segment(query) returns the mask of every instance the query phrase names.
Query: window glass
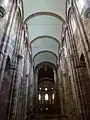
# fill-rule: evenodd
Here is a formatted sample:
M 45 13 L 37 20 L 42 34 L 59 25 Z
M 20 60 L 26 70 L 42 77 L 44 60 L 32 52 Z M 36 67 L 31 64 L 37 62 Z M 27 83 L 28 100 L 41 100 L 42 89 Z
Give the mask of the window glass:
M 41 100 L 41 94 L 39 94 L 39 100 Z
M 52 99 L 54 99 L 54 92 L 52 95 Z
M 48 100 L 48 94 L 45 94 L 45 100 Z

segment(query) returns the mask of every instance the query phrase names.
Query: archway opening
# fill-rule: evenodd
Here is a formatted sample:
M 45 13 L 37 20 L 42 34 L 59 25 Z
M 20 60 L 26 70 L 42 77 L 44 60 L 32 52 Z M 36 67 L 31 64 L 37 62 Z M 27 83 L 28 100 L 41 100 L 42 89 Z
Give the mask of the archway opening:
M 87 66 L 86 64 L 84 55 L 82 54 L 80 58 L 80 68 L 81 82 L 81 87 L 82 91 L 83 103 L 86 114 L 87 118 L 90 118 L 90 81 L 88 73 Z
M 39 70 L 38 75 L 38 107 L 39 105 L 38 109 L 39 107 L 39 112 L 44 113 L 54 113 L 55 112 L 54 105 L 54 98 L 55 100 L 54 96 L 54 92 L 55 94 L 54 89 L 55 91 L 54 86 L 54 74 L 53 70 L 50 66 L 46 65 L 45 65 Z

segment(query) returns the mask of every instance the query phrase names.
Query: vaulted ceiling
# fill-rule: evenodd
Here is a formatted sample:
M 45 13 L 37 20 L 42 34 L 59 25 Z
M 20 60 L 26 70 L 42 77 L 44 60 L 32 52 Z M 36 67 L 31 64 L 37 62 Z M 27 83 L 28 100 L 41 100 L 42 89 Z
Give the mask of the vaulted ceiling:
M 35 65 L 36 65 L 42 62 L 50 62 L 56 65 L 57 61 L 58 54 L 58 50 L 60 43 L 61 38 L 62 24 L 65 23 L 65 4 L 66 0 L 23 0 L 24 8 L 24 18 L 26 23 L 27 23 L 29 35 L 29 42 L 32 48 L 32 55 Z

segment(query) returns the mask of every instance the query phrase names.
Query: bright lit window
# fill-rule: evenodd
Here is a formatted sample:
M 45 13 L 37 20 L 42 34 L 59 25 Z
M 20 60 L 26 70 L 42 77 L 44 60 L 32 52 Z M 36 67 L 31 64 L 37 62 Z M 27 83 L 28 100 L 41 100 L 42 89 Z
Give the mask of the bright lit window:
M 54 92 L 52 95 L 52 99 L 54 99 Z
M 45 94 L 45 100 L 48 100 L 48 94 Z
M 39 94 L 39 100 L 41 100 L 41 94 Z
M 45 88 L 45 91 L 47 91 L 47 88 Z

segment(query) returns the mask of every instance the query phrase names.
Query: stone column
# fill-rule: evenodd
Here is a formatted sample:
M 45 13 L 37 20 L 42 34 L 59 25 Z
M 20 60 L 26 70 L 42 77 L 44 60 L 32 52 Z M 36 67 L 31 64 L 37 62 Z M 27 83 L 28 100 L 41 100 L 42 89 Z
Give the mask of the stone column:
M 31 65 L 31 107 L 33 113 L 34 111 L 34 76 L 33 65 Z
M 73 10 L 77 21 L 78 27 L 80 31 L 81 39 L 81 43 L 83 48 L 83 52 L 85 56 L 85 59 L 88 71 L 89 78 L 90 80 L 90 62 L 89 58 L 90 52 L 90 45 L 87 35 L 86 36 L 86 31 L 85 31 L 83 23 L 80 15 L 77 7 L 76 2 L 77 1 L 73 0 Z
M 18 53 L 17 51 L 19 50 L 17 50 L 20 45 L 19 44 L 19 39 L 21 42 L 20 36 L 21 38 L 20 33 L 22 29 L 22 27 L 20 23 L 18 21 L 17 24 L 17 28 L 16 26 L 17 30 L 16 32 L 15 35 L 16 33 L 15 39 L 15 43 L 13 52 L 12 61 L 12 65 L 10 69 L 12 70 L 10 70 L 11 72 L 11 89 L 10 94 L 10 98 L 9 102 L 10 100 L 9 104 L 8 115 L 8 120 L 10 120 L 10 115 L 12 110 L 11 110 L 13 99 L 14 85 L 16 74 L 16 72 L 17 68 L 16 70 L 17 66 L 17 57 L 16 57 Z M 17 15 L 17 11 L 15 14 L 15 19 Z
M 51 100 L 50 97 L 50 93 L 48 93 L 48 99 L 49 97 L 48 102 L 49 105 Z
M 24 75 L 22 81 L 22 94 L 21 92 L 22 96 L 22 101 L 19 102 L 22 102 L 21 115 L 21 120 L 25 120 L 27 111 L 27 105 L 28 107 L 27 101 L 28 97 L 28 93 L 29 79 L 29 60 L 28 53 L 27 51 L 26 56 L 24 63 L 24 72 L 23 70 Z M 17 118 L 17 120 L 18 120 L 18 119 Z
M 21 96 L 20 95 L 21 85 L 22 71 L 22 59 L 23 57 L 21 53 L 21 42 L 23 41 L 22 37 L 23 35 L 23 31 L 22 30 L 23 26 L 18 20 L 17 29 L 17 33 L 16 37 L 15 48 L 13 52 L 14 53 L 13 56 L 14 54 L 13 59 L 13 63 L 15 64 L 13 64 L 16 69 L 16 71 L 13 71 L 12 78 L 12 88 L 11 92 L 10 107 L 9 111 L 8 120 L 12 119 L 10 120 L 16 120 L 16 117 L 17 113 L 16 115 L 18 106 L 18 101 L 19 101 Z M 18 9 L 17 7 L 16 15 L 17 17 Z M 16 57 L 17 55 L 17 59 Z
M 82 110 L 83 110 L 82 105 L 81 107 L 82 101 L 80 98 L 81 91 L 80 84 L 80 75 L 78 67 L 77 68 L 79 60 L 77 52 L 75 40 L 71 32 L 70 26 L 68 26 L 67 29 L 69 37 L 69 41 L 70 45 L 71 53 L 69 53 L 70 57 L 69 56 L 70 62 L 70 63 L 72 71 L 72 78 L 71 83 L 73 91 L 72 90 L 73 94 L 73 98 L 75 102 L 75 106 L 76 108 L 75 112 L 77 117 L 78 118 L 82 120 L 82 115 L 80 115 Z
M 35 75 L 34 73 L 34 105 L 35 111 L 37 114 L 38 110 L 38 72 L 37 71 L 35 72 L 34 70 Z
M 13 21 L 15 13 L 15 9 L 16 11 L 15 6 L 16 8 L 15 4 L 13 4 L 11 9 L 12 11 L 10 13 L 7 23 L 8 23 L 5 33 L 4 32 L 3 36 L 0 48 L 0 90 L 1 88 L 3 77 L 4 72 L 6 63 L 7 54 L 8 44 L 10 39 L 9 38 L 11 28 Z
M 44 104 L 45 100 L 45 95 L 46 94 L 42 93 L 42 106 Z
M 31 88 L 32 90 L 31 86 L 32 88 L 31 83 L 31 60 L 29 56 L 29 74 L 28 78 L 29 76 L 28 87 L 28 92 L 27 105 L 27 116 L 30 115 L 31 110 L 32 112 L 31 105 L 32 107 L 31 102 L 31 93 L 32 95 Z
M 58 80 L 56 70 L 55 69 L 53 70 L 54 74 L 54 90 L 55 100 L 55 104 L 56 108 L 55 106 L 56 112 L 57 115 L 58 113 L 59 104 L 58 101 L 59 103 L 58 99 L 59 101 L 58 94 Z
M 17 57 L 18 61 L 16 71 L 16 75 L 14 87 L 13 99 L 12 108 L 10 120 L 15 120 L 16 118 L 17 102 L 18 100 L 18 95 L 21 82 L 21 71 L 22 67 L 21 69 L 22 59 L 23 57 L 20 55 L 18 55 L 18 59 Z
M 38 112 L 38 99 L 39 101 L 38 92 L 38 74 L 36 77 L 36 112 Z
M 60 64 L 58 68 L 58 72 L 59 84 L 58 82 L 59 88 L 60 100 L 60 115 L 63 116 L 64 114 L 64 103 L 63 96 L 64 92 L 63 94 L 63 88 L 62 75 L 60 66 L 61 66 Z

